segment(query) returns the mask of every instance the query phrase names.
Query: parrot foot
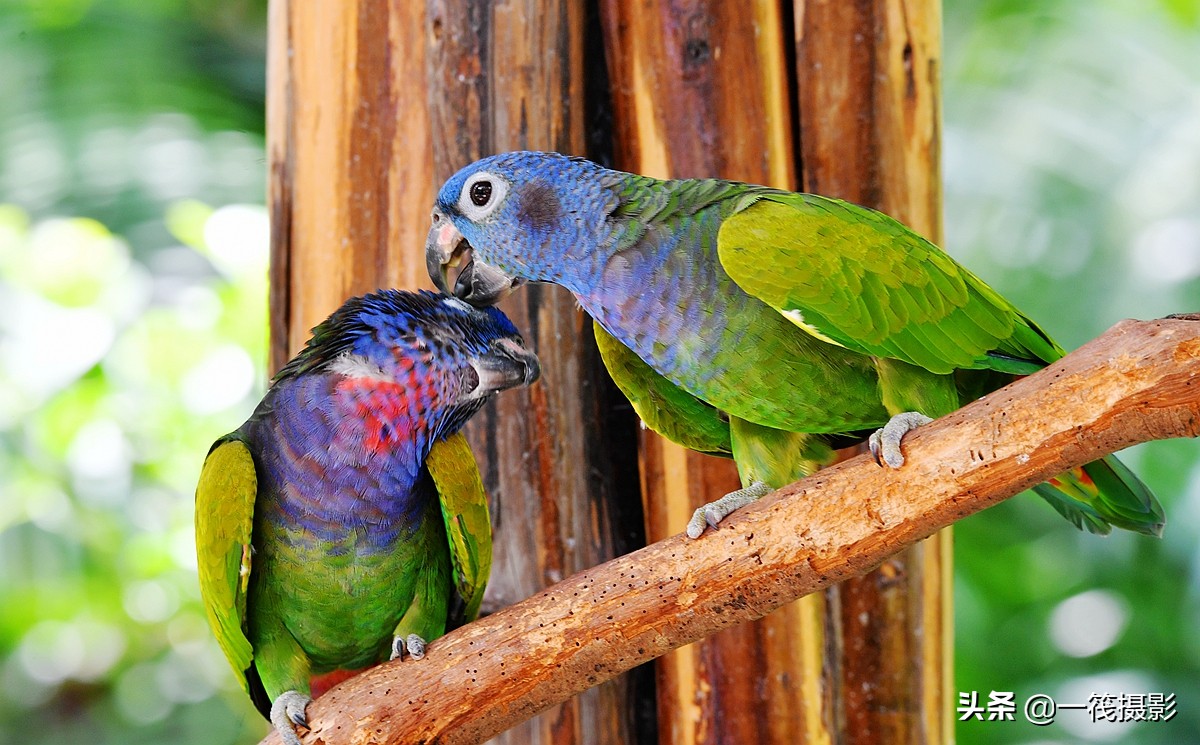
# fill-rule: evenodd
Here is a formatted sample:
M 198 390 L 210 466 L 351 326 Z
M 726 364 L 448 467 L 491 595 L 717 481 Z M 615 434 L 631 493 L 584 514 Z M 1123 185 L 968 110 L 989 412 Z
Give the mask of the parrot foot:
M 689 538 L 696 539 L 702 534 L 706 526 L 717 527 L 720 521 L 736 510 L 759 499 L 773 490 L 762 481 L 756 481 L 747 487 L 731 492 L 720 498 L 697 509 L 688 523 L 686 532 Z
M 313 699 L 294 690 L 289 690 L 277 697 L 272 704 L 269 717 L 272 724 L 286 745 L 302 745 L 294 727 L 299 726 L 307 728 L 308 724 L 305 712 L 307 706 Z
M 392 650 L 390 660 L 399 659 L 406 655 L 415 660 L 421 660 L 425 655 L 426 641 L 417 634 L 410 634 L 406 637 L 398 635 L 393 639 Z
M 880 429 L 871 434 L 868 440 L 869 449 L 878 465 L 885 465 L 897 469 L 904 465 L 905 459 L 900 449 L 901 441 L 906 434 L 919 426 L 930 423 L 932 419 L 918 412 L 912 411 L 901 413 L 894 416 Z

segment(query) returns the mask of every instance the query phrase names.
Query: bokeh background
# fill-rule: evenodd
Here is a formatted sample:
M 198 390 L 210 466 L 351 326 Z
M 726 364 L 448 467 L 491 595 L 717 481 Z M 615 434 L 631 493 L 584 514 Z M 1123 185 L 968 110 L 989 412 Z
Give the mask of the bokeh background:
M 213 438 L 239 425 L 263 391 L 265 377 L 267 228 L 263 134 L 265 0 L 0 0 L 0 741 L 31 743 L 252 743 L 265 732 L 209 635 L 198 600 L 192 538 L 192 493 L 202 458 Z M 947 249 L 1072 348 L 1094 337 L 1120 319 L 1200 310 L 1200 0 L 954 0 L 945 6 L 944 166 Z M 1020 496 L 956 527 L 956 688 L 964 692 L 1012 691 L 1018 704 L 1041 692 L 1067 703 L 1085 703 L 1093 693 L 1175 693 L 1178 713 L 1169 723 L 1093 724 L 1084 712 L 1064 712 L 1052 726 L 974 720 L 957 726 L 963 743 L 1200 742 L 1200 442 L 1171 440 L 1133 448 L 1122 457 L 1161 495 L 1171 521 L 1161 542 L 1125 534 L 1102 538 L 1078 533 L 1037 498 Z

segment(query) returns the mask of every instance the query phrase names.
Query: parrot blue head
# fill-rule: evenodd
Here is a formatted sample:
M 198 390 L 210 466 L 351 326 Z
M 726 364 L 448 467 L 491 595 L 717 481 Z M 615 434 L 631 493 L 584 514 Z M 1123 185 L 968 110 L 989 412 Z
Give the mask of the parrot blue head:
M 426 245 L 427 263 L 431 278 L 443 292 L 451 293 L 449 270 L 462 265 L 452 294 L 478 306 L 496 302 L 525 281 L 553 282 L 579 293 L 598 261 L 591 250 L 604 241 L 613 228 L 608 219 L 618 201 L 610 188 L 612 176 L 625 176 L 583 159 L 552 153 L 519 151 L 488 157 L 463 168 L 446 182 L 437 195 Z
M 310 373 L 331 373 L 343 376 L 348 384 L 367 390 L 382 385 L 397 386 L 407 393 L 402 397 L 409 417 L 427 418 L 434 437 L 452 434 L 493 395 L 502 390 L 535 381 L 539 375 L 538 358 L 526 348 L 515 327 L 503 313 L 493 308 L 477 309 L 453 297 L 424 291 L 383 290 L 347 301 L 325 321 L 315 328 L 306 348 L 281 369 L 273 382 Z

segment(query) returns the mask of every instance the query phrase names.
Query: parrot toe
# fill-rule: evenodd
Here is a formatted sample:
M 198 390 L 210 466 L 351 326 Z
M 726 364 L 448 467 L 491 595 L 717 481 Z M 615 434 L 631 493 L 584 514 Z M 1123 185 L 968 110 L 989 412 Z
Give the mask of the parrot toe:
M 756 481 L 749 486 L 729 493 L 719 499 L 707 504 L 696 510 L 688 524 L 686 531 L 689 538 L 696 539 L 702 534 L 706 526 L 717 527 L 720 521 L 736 510 L 759 499 L 773 490 L 762 481 Z
M 313 700 L 309 697 L 294 690 L 289 690 L 277 697 L 272 705 L 269 718 L 273 726 L 278 732 L 286 745 L 302 745 L 294 727 L 299 726 L 307 727 L 306 707 Z
M 392 646 L 391 660 L 400 659 L 406 655 L 415 660 L 422 659 L 425 655 L 426 642 L 423 638 L 416 634 L 410 634 L 406 637 L 398 635 L 394 638 Z
M 894 469 L 900 468 L 904 464 L 905 459 L 900 449 L 901 441 L 906 434 L 919 426 L 929 423 L 932 419 L 919 412 L 911 411 L 898 414 L 890 419 L 884 427 L 871 434 L 868 440 L 869 448 L 877 464 L 884 465 Z
M 416 634 L 409 634 L 406 640 L 407 647 L 409 656 L 416 660 L 422 659 L 425 655 L 426 641 Z

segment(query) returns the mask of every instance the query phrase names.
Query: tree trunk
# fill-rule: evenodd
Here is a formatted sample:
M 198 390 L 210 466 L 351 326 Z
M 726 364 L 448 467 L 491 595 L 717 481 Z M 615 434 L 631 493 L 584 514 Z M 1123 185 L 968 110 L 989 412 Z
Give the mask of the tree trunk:
M 607 0 L 602 4 L 616 124 L 615 166 L 657 177 L 721 177 L 792 188 L 796 187 L 787 47 L 790 32 L 778 3 L 735 4 L 712 1 L 681 4 L 663 1 Z M 786 744 L 827 741 L 836 728 L 821 651 L 824 604 L 819 593 L 783 608 L 762 620 L 728 629 L 697 644 L 674 651 L 658 661 L 659 742 L 675 745 L 745 742 Z M 642 434 L 643 495 L 650 541 L 679 532 L 695 508 L 741 486 L 733 462 L 689 452 L 649 431 Z
M 544 0 L 498 3 L 465 0 L 389 3 L 361 0 L 339 3 L 271 1 L 268 126 L 272 220 L 272 363 L 276 368 L 301 346 L 311 328 L 348 297 L 382 287 L 430 287 L 422 252 L 435 185 L 475 158 L 504 149 L 533 148 L 584 154 L 583 18 L 576 3 Z M 490 496 L 495 537 L 495 559 L 484 607 L 494 609 L 522 599 L 567 576 L 643 544 L 635 459 L 636 422 L 601 368 L 587 320 L 567 293 L 551 286 L 527 289 L 502 306 L 542 359 L 542 382 L 499 397 L 466 428 Z M 512 743 L 636 743 L 640 701 L 654 699 L 651 690 L 637 690 L 637 672 L 588 691 L 497 738 Z
M 310 330 L 349 297 L 383 287 L 432 287 L 419 256 L 432 197 L 433 174 L 425 91 L 407 82 L 424 78 L 423 15 L 410 4 L 396 4 L 394 8 L 372 2 L 293 2 L 274 0 L 270 3 L 267 122 L 271 221 L 271 365 L 275 370 L 303 346 Z
M 936 241 L 940 236 L 937 76 L 939 14 L 936 2 L 800 1 L 792 8 L 769 2 L 747 3 L 605 0 L 602 4 L 614 99 L 617 167 L 664 178 L 715 176 L 819 192 L 882 208 Z M 947 692 L 950 687 L 950 539 L 948 531 L 867 576 L 786 607 L 756 623 L 735 628 L 663 657 L 658 664 L 660 739 L 664 743 L 937 742 L 949 739 Z M 649 537 L 654 541 L 679 530 L 695 507 L 739 486 L 732 463 L 687 452 L 651 433 L 642 434 L 643 487 Z
M 941 245 L 940 118 L 940 3 L 935 0 L 797 0 L 795 33 L 802 189 L 876 208 L 895 217 L 935 243 Z M 951 700 L 953 682 L 952 537 L 948 528 L 919 545 L 886 561 L 877 571 L 846 582 L 828 592 L 835 643 L 828 663 L 838 665 L 846 743 L 942 743 L 954 739 Z

